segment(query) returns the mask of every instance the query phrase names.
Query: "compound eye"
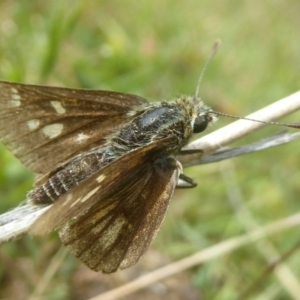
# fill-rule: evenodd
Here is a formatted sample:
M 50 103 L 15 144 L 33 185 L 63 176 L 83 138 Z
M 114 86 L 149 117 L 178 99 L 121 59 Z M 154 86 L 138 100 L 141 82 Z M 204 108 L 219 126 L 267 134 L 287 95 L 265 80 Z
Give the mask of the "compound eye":
M 195 133 L 199 133 L 203 131 L 207 128 L 209 122 L 208 117 L 204 115 L 205 116 L 199 116 L 195 119 L 193 131 Z

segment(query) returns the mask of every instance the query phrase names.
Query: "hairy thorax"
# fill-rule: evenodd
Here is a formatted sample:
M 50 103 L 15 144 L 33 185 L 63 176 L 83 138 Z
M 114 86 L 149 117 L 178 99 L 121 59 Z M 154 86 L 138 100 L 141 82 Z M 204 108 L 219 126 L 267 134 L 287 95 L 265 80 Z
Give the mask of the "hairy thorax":
M 165 154 L 173 153 L 178 151 L 185 145 L 192 134 L 192 122 L 194 114 L 194 107 L 190 100 L 185 98 L 184 98 L 171 102 L 163 102 L 159 105 L 154 105 L 146 110 L 110 138 L 109 142 L 116 153 L 121 155 L 129 151 L 143 146 L 149 143 L 169 137 L 175 137 L 174 142 L 166 147 Z

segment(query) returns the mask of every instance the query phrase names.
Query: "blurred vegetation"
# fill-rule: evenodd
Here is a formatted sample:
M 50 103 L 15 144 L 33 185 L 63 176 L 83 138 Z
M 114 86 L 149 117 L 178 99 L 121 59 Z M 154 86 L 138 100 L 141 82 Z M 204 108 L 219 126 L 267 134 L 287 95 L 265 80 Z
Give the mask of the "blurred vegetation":
M 172 99 L 180 94 L 193 94 L 200 71 L 216 38 L 222 38 L 223 45 L 206 72 L 201 89 L 201 95 L 206 103 L 216 110 L 239 115 L 245 115 L 299 90 L 300 46 L 299 38 L 300 18 L 300 2 L 296 0 L 284 1 L 192 1 L 106 1 L 2 1 L 0 5 L 0 79 L 27 83 L 114 90 L 138 94 L 150 100 Z M 186 173 L 199 182 L 198 187 L 193 190 L 181 190 L 176 192 L 162 229 L 153 246 L 175 260 L 247 231 L 243 218 L 239 218 L 240 207 L 252 214 L 255 227 L 289 216 L 299 210 L 300 176 L 298 169 L 299 141 L 291 144 L 221 163 L 187 169 Z M 243 289 L 257 278 L 267 265 L 262 253 L 264 249 L 255 243 L 191 270 L 193 284 L 204 299 L 234 299 Z M 59 239 L 54 234 L 40 239 L 27 237 L 17 242 L 4 245 L 0 251 L 0 298 L 11 297 L 17 293 L 20 299 L 26 299 L 60 246 Z M 0 212 L 4 212 L 22 202 L 33 181 L 33 176 L 1 145 L 0 152 Z M 68 299 L 72 274 L 80 264 L 69 254 L 56 275 L 49 284 L 47 295 L 42 299 Z M 255 288 L 253 299 L 289 299 L 290 295 L 274 276 L 269 274 Z M 268 239 L 279 253 L 284 252 L 299 239 L 299 231 L 294 229 Z M 285 263 L 300 279 L 300 250 Z M 278 131 L 278 127 L 270 127 L 246 139 L 244 143 L 262 138 Z M 14 269 L 23 274 L 27 279 L 16 282 L 13 290 L 7 283 L 15 277 Z M 233 190 L 239 192 L 240 198 L 231 200 L 228 193 Z M 232 121 L 223 118 L 210 131 Z M 293 121 L 299 120 L 299 114 L 285 119 Z

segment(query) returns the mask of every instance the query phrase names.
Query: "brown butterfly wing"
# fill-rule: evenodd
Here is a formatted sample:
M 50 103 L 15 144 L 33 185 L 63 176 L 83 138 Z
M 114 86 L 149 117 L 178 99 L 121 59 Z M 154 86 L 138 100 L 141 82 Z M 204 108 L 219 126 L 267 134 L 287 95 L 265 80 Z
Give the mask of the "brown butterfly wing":
M 166 213 L 167 209 L 178 179 L 178 171 L 174 159 L 170 159 L 166 168 L 156 163 L 155 165 L 148 164 L 144 166 L 136 173 L 134 179 L 129 179 L 118 188 L 118 192 L 102 200 L 108 204 L 104 210 L 101 204 L 91 209 L 84 215 L 64 227 L 60 233 L 63 244 L 77 257 L 91 269 L 97 271 L 102 271 L 105 273 L 110 273 L 115 271 L 119 268 L 123 269 L 134 265 L 145 253 L 159 230 Z M 135 180 L 134 184 L 131 180 Z
M 136 263 L 145 252 L 156 235 L 164 218 L 171 197 L 175 188 L 179 174 L 177 162 L 172 158 L 156 158 L 169 140 L 169 138 L 130 152 L 101 170 L 98 174 L 93 175 L 81 186 L 75 188 L 72 192 L 58 200 L 33 226 L 30 231 L 34 234 L 43 234 L 71 220 L 68 224 L 63 227 L 60 233 L 62 241 L 70 251 L 90 268 L 96 271 L 101 270 L 106 273 L 114 272 L 119 268 L 126 268 Z
M 53 204 L 51 208 L 36 221 L 30 231 L 35 235 L 39 235 L 46 234 L 66 224 L 67 222 L 76 218 L 83 214 L 91 207 L 95 204 L 101 203 L 101 199 L 107 195 L 109 196 L 117 191 L 120 185 L 129 178 L 133 179 L 135 178 L 134 174 L 146 164 L 154 162 L 155 158 L 159 156 L 170 143 L 174 142 L 175 137 L 169 137 L 154 142 L 129 152 L 110 163 L 78 185 L 67 193 L 63 195 Z M 135 182 L 132 179 L 132 184 Z
M 29 85 L 0 81 L 0 140 L 23 164 L 36 173 L 45 174 L 55 168 L 55 166 L 82 152 L 103 144 L 106 136 L 130 121 L 133 116 L 130 117 L 126 114 L 134 108 L 148 102 L 144 99 L 134 95 L 115 92 L 40 86 L 34 85 Z

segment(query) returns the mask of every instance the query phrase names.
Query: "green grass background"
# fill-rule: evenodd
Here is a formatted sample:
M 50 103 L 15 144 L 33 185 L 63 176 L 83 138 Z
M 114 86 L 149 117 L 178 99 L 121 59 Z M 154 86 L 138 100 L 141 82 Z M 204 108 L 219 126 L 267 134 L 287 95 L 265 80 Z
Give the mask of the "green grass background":
M 222 47 L 207 69 L 201 88 L 201 96 L 205 102 L 216 110 L 243 116 L 299 90 L 300 54 L 300 2 L 296 0 L 239 1 L 235 0 L 215 1 L 158 1 L 34 1 L 1 1 L 0 6 L 0 79 L 28 83 L 113 90 L 134 93 L 151 100 L 171 99 L 181 94 L 193 94 L 200 71 L 209 54 L 212 45 L 217 38 L 222 39 Z M 216 164 L 191 168 L 185 171 L 199 182 L 198 188 L 191 190 L 177 191 L 161 231 L 153 246 L 176 260 L 236 235 L 243 234 L 246 230 L 242 219 L 238 217 L 239 206 L 229 201 L 228 190 L 240 191 L 240 197 L 236 199 L 243 209 L 249 210 L 258 226 L 289 216 L 299 210 L 300 177 L 299 168 L 299 141 L 291 144 Z M 237 251 L 211 261 L 191 270 L 193 284 L 201 293 L 204 299 L 232 299 L 257 277 L 267 264 L 258 244 L 252 244 Z M 10 297 L 5 288 L 8 279 L 8 266 L 17 268 L 13 260 L 21 257 L 30 264 L 33 278 L 38 278 L 48 264 L 42 257 L 49 257 L 60 244 L 55 235 L 41 239 L 25 238 L 18 242 L 8 244 L 0 249 L 0 297 Z M 32 185 L 33 175 L 0 145 L 0 212 L 4 212 L 20 203 Z M 78 264 L 76 260 L 68 257 L 61 271 L 53 281 L 45 299 L 68 298 L 68 282 Z M 289 293 L 272 274 L 263 278 L 255 289 L 253 299 L 290 299 Z M 298 228 L 273 236 L 270 241 L 280 254 L 290 248 L 299 238 Z M 265 137 L 282 129 L 273 126 L 245 139 L 244 143 Z M 285 263 L 300 278 L 300 251 Z M 34 286 L 34 281 L 27 280 L 24 288 L 28 293 Z M 213 129 L 223 126 L 232 121 L 222 118 Z M 285 120 L 300 120 L 299 113 Z

